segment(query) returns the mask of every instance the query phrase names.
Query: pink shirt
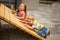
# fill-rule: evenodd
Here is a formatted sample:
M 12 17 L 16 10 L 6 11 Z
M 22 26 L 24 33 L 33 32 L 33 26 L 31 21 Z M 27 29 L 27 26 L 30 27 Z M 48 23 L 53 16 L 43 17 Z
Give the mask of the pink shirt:
M 18 16 L 21 17 L 24 15 L 23 11 L 19 11 L 21 12 L 18 12 Z

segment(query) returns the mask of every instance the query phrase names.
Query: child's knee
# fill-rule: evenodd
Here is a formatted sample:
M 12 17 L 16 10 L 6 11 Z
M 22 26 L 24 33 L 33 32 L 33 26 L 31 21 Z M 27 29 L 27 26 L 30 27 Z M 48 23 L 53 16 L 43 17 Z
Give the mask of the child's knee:
M 41 37 L 44 37 L 45 35 L 46 34 L 42 31 L 44 30 L 39 30 L 38 33 Z

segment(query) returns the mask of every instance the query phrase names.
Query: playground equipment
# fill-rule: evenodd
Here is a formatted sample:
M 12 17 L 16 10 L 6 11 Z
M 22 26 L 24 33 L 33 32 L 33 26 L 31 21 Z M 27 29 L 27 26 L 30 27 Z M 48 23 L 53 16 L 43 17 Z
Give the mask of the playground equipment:
M 20 22 L 20 20 L 16 18 L 16 17 L 13 13 L 12 15 L 11 9 L 10 9 L 1 3 L 0 4 L 0 19 L 1 19 L 9 23 L 22 30 L 35 37 L 39 39 L 40 40 L 45 40 L 45 39 L 41 37 L 35 32 L 29 29 L 23 25 L 25 23 Z M 26 25 L 27 25 L 27 24 L 26 23 Z M 29 25 L 28 24 L 28 26 L 29 26 Z

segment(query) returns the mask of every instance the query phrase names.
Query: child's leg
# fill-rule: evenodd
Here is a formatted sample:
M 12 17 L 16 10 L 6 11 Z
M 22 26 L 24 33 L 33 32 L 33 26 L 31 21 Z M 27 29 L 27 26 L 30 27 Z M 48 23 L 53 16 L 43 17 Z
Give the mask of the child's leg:
M 44 31 L 46 35 L 50 34 L 50 32 L 46 26 L 44 26 L 43 31 Z
M 46 26 L 44 27 L 40 30 L 38 32 L 39 35 L 45 38 L 46 38 L 49 33 L 49 31 Z
M 43 30 L 39 30 L 38 33 L 40 36 L 45 37 L 45 34 Z

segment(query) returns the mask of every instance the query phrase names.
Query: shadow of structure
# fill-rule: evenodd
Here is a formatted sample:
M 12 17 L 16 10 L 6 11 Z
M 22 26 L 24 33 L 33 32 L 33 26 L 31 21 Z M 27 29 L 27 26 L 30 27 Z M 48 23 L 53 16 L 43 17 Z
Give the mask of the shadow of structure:
M 38 39 L 34 37 L 23 31 L 18 29 L 19 28 L 16 28 L 9 24 L 3 22 L 2 24 L 1 22 L 1 26 L 0 35 L 0 40 L 36 40 Z M 4 23 L 4 24 L 3 25 L 3 23 Z

